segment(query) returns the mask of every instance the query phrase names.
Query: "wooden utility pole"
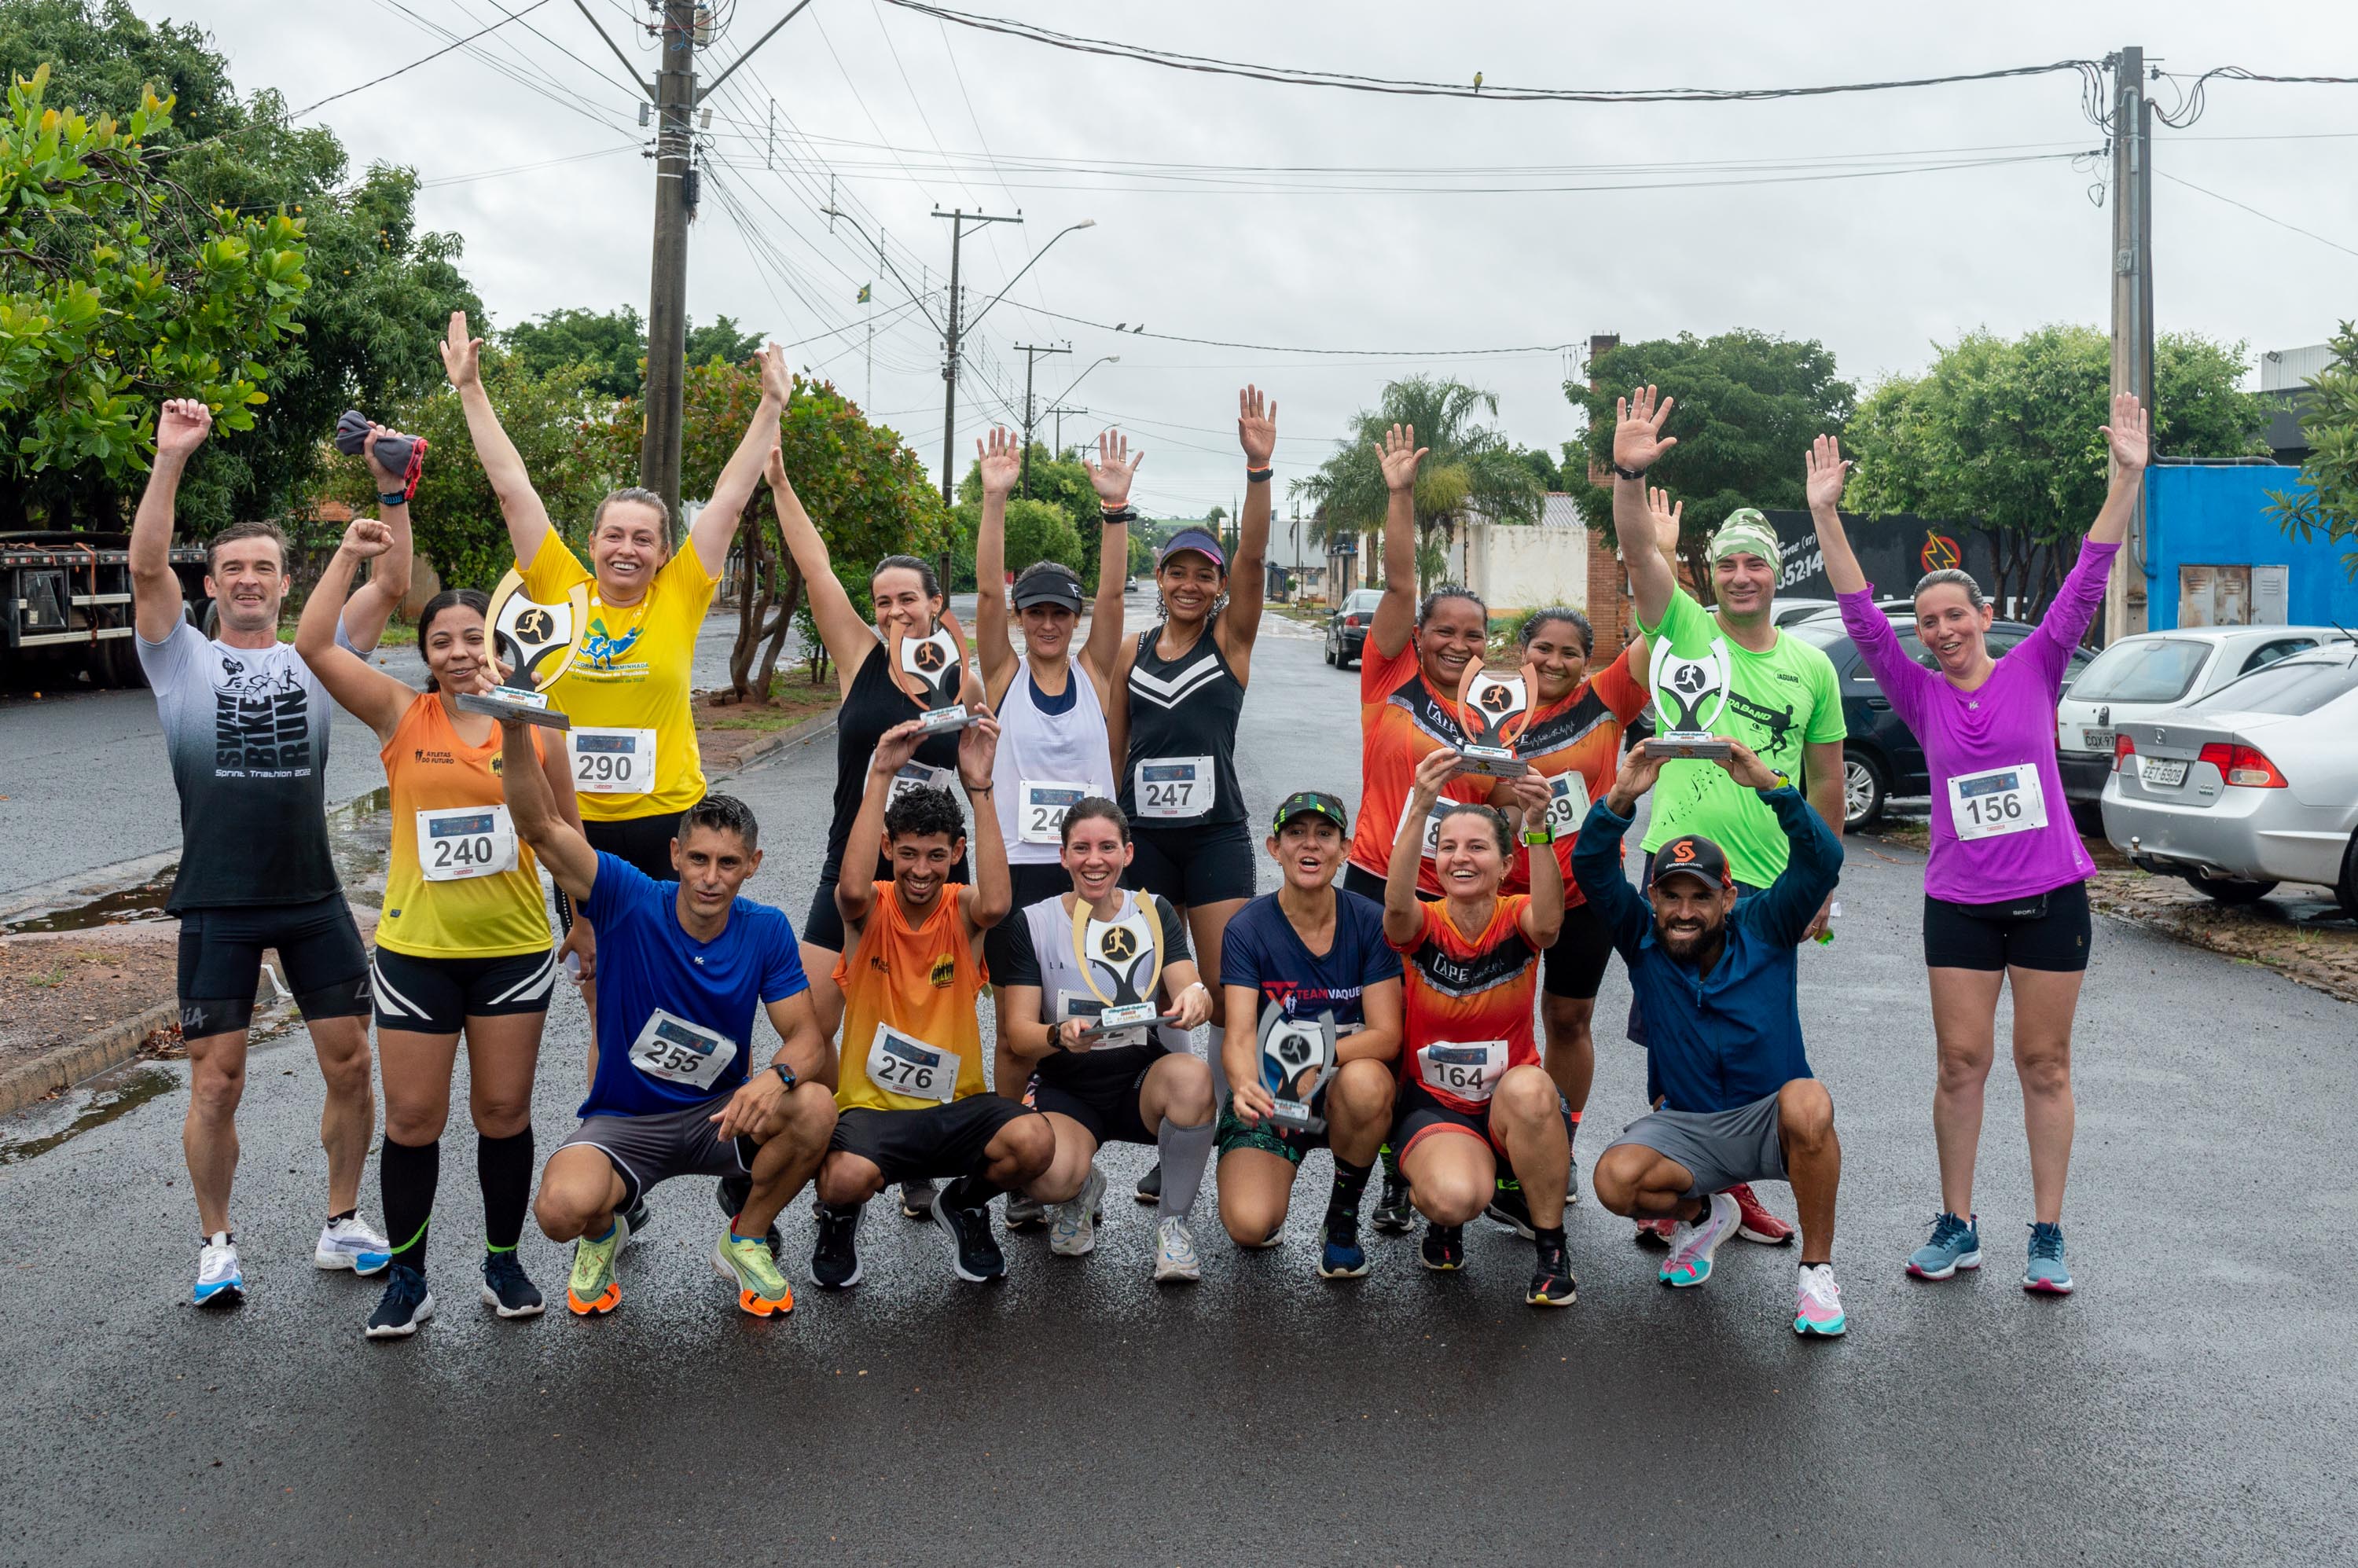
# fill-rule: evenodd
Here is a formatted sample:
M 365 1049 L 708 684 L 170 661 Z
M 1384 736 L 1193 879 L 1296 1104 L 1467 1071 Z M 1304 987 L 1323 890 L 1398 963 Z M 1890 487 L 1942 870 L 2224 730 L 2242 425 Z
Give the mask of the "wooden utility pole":
M 1037 356 L 1071 353 L 1070 346 L 1062 347 L 1018 344 L 1017 348 L 1026 355 L 1026 374 L 1022 436 L 1021 494 L 1029 498 L 1029 476 L 1033 429 L 1036 422 L 1033 392 L 1033 369 Z
M 961 209 L 946 214 L 935 210 L 933 216 L 952 220 L 952 257 L 946 317 L 944 377 L 946 384 L 941 484 L 945 505 L 953 503 L 957 395 L 961 335 L 960 246 L 968 224 L 979 225 L 990 222 L 1022 222 L 1021 215 L 995 216 L 983 213 L 965 214 Z
M 692 117 L 697 100 L 695 64 L 696 0 L 664 0 L 658 72 L 655 79 L 655 200 L 647 338 L 648 354 L 640 468 L 640 484 L 662 496 L 673 518 L 678 518 L 684 401 L 687 229 L 693 211 Z
M 2112 60 L 2115 72 L 2110 111 L 2113 193 L 2110 393 L 2136 395 L 2149 416 L 2154 416 L 2154 314 L 2152 284 L 2151 177 L 2151 106 L 2145 94 L 2145 64 L 2141 47 L 2125 47 Z M 2146 491 L 2141 488 L 2125 549 L 2115 558 L 2105 593 L 2104 634 L 2106 643 L 2146 630 L 2147 622 Z

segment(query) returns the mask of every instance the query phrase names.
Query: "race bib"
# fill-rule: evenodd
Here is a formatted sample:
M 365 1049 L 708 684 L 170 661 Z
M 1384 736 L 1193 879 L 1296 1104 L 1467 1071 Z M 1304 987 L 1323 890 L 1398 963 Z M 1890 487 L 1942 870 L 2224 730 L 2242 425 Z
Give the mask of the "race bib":
M 633 1044 L 628 1055 L 634 1066 L 653 1076 L 708 1091 L 739 1054 L 738 1044 L 719 1033 L 658 1008 L 653 1012 Z
M 1445 796 L 1434 801 L 1423 822 L 1421 841 L 1421 853 L 1423 859 L 1430 860 L 1435 856 L 1439 827 L 1444 813 L 1455 803 Z M 1396 827 L 1396 835 L 1409 830 L 1412 800 L 1404 803 L 1401 819 Z
M 866 1061 L 866 1073 L 872 1085 L 893 1095 L 948 1104 L 955 1097 L 961 1061 L 955 1054 L 937 1048 L 881 1022 L 876 1028 Z
M 1466 1101 L 1487 1101 L 1509 1065 L 1509 1044 L 1503 1040 L 1466 1043 L 1437 1042 L 1419 1049 L 1416 1054 L 1420 1076 L 1425 1086 Z
M 1157 819 L 1190 819 L 1207 814 L 1216 804 L 1215 759 L 1209 756 L 1143 759 L 1134 771 L 1135 796 L 1140 817 Z
M 568 750 L 572 762 L 576 790 L 582 793 L 615 795 L 646 795 L 655 787 L 656 732 L 650 729 L 630 730 L 576 727 L 568 733 Z
M 1558 838 L 1574 836 L 1588 812 L 1591 803 L 1585 775 L 1574 770 L 1550 777 L 1550 797 L 1545 817 L 1551 830 Z
M 418 811 L 415 817 L 419 867 L 427 881 L 448 881 L 492 875 L 514 870 L 518 864 L 517 843 L 508 808 L 503 805 Z
M 1022 842 L 1061 847 L 1063 821 L 1067 811 L 1090 792 L 1085 783 L 1026 780 L 1020 782 L 1018 796 L 1018 837 Z
M 1948 784 L 1949 804 L 1955 833 L 1960 840 L 1980 839 L 2045 828 L 2048 822 L 2039 774 L 2033 765 L 2022 764 L 1951 777 Z
M 887 807 L 913 790 L 920 788 L 936 788 L 955 793 L 956 773 L 954 769 L 934 767 L 914 761 L 903 765 L 896 773 L 888 791 Z

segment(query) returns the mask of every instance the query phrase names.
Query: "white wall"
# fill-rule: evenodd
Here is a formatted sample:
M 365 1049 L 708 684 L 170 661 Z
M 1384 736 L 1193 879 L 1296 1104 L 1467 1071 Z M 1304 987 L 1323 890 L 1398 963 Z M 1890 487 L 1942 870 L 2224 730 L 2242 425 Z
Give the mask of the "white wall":
M 1555 603 L 1587 610 L 1587 531 L 1582 527 L 1546 524 L 1531 525 L 1502 524 L 1478 520 L 1461 528 L 1459 543 L 1450 553 L 1461 581 L 1478 595 L 1494 613 L 1508 613 Z

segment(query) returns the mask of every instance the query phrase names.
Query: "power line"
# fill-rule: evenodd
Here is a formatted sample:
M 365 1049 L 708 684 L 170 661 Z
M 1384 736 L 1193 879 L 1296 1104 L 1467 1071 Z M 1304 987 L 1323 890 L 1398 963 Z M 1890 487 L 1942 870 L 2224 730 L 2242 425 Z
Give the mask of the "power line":
M 1219 340 L 1123 328 L 1014 301 L 1016 308 L 1092 328 L 1163 341 L 1258 351 L 1345 357 L 1373 357 L 1401 359 L 1468 359 L 1563 351 L 1578 346 L 1571 343 L 1454 351 L 1341 349 L 1273 345 Z
M 330 103 L 395 79 L 456 49 L 460 49 L 541 7 L 548 0 L 532 0 L 520 10 L 513 13 L 503 12 L 502 20 L 481 28 L 477 32 L 378 77 L 330 95 L 289 114 L 288 121 L 303 117 Z
M 2240 209 L 2258 218 L 2357 257 L 2358 250 L 2272 215 L 2238 200 L 2198 185 L 2165 171 L 2157 169 L 2156 173 L 2164 178 Z

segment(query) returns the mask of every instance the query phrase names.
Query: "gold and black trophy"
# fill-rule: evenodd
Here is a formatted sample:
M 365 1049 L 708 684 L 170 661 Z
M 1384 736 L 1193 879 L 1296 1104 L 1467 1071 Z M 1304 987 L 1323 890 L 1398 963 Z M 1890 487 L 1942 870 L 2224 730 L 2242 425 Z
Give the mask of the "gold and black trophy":
M 549 706 L 548 688 L 569 669 L 587 627 L 590 583 L 576 583 L 565 600 L 553 605 L 537 602 L 525 595 L 521 574 L 511 568 L 492 594 L 490 618 L 495 661 L 507 673 L 492 694 L 460 694 L 456 700 L 460 708 L 503 719 L 512 718 L 562 731 L 572 728 L 568 715 Z
M 1097 919 L 1087 900 L 1076 898 L 1073 922 L 1074 951 L 1087 985 L 1102 1006 L 1090 1033 L 1097 1037 L 1168 1022 L 1156 1002 L 1164 961 L 1161 925 L 1151 906 L 1134 899 L 1128 913 L 1111 923 Z

